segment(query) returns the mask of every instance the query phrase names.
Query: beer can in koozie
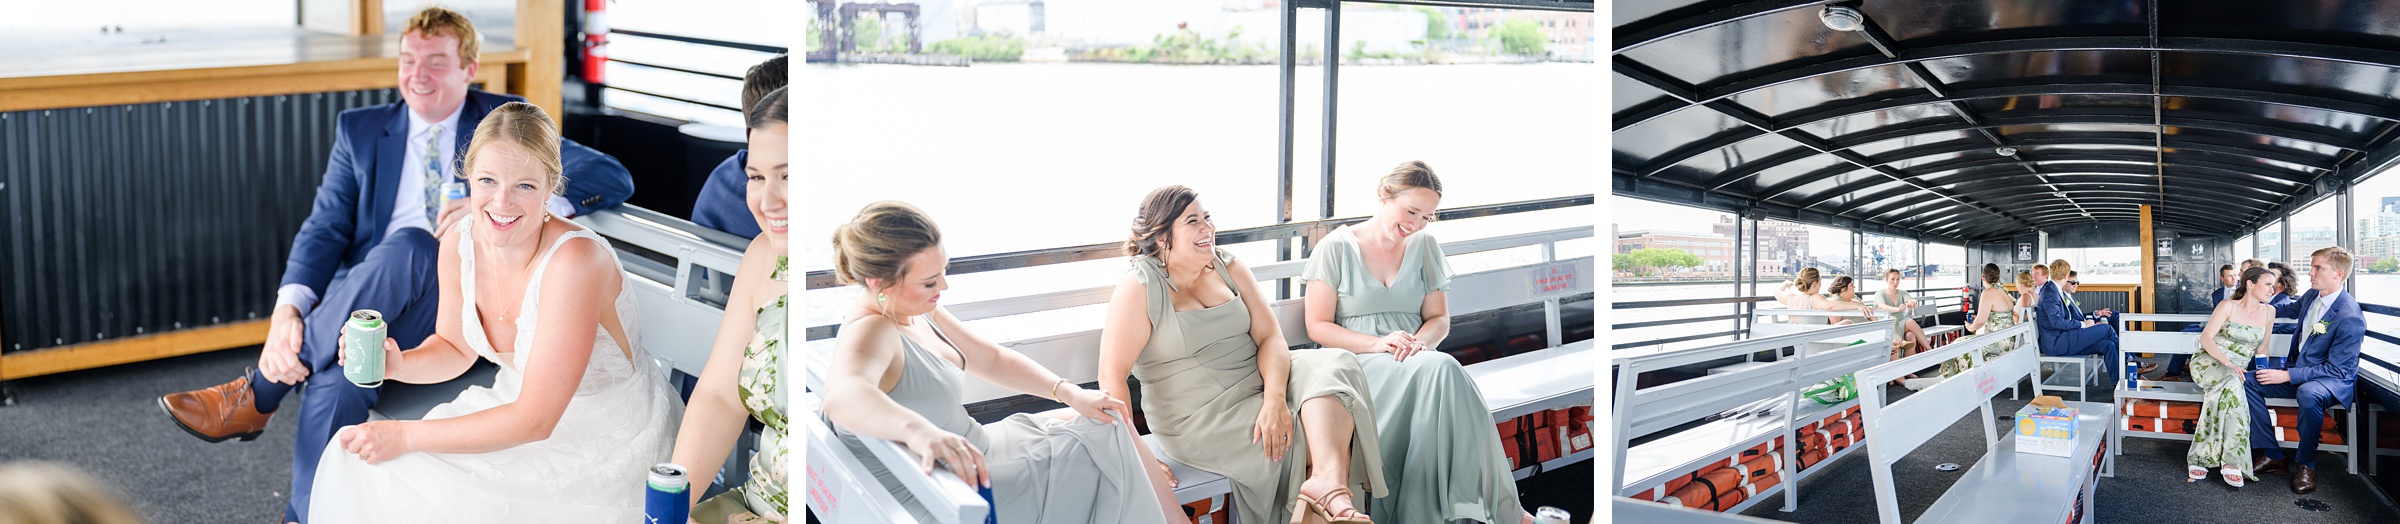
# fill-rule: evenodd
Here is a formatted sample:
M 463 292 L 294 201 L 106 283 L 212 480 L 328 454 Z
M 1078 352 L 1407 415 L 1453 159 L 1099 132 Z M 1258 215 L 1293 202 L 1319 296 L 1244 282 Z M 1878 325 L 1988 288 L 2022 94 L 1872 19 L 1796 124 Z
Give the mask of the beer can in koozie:
M 1567 511 L 1554 507 L 1544 506 L 1537 509 L 1535 516 L 1535 522 L 1538 524 L 1569 524 L 1571 516 Z
M 452 180 L 442 184 L 441 202 L 436 203 L 436 209 L 441 209 L 451 202 L 465 199 L 467 195 L 467 186 L 465 182 L 453 178 Z
M 370 388 L 379 386 L 385 381 L 384 343 L 387 337 L 388 325 L 378 311 L 362 309 L 353 312 L 343 328 L 343 375 L 356 386 Z
M 671 463 L 661 463 L 649 469 L 645 502 L 646 522 L 657 524 L 672 524 L 688 522 L 691 503 L 688 493 L 689 483 L 685 468 Z

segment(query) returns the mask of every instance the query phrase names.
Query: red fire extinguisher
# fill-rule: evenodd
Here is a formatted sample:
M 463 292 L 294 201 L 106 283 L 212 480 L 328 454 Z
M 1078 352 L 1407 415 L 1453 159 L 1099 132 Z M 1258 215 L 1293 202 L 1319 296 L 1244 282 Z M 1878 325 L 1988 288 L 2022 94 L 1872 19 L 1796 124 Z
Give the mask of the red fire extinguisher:
M 606 10 L 607 0 L 585 0 L 583 32 L 583 51 L 582 55 L 583 67 L 582 75 L 586 82 L 594 84 L 605 84 L 605 66 L 607 59 L 607 46 L 609 30 L 606 19 Z

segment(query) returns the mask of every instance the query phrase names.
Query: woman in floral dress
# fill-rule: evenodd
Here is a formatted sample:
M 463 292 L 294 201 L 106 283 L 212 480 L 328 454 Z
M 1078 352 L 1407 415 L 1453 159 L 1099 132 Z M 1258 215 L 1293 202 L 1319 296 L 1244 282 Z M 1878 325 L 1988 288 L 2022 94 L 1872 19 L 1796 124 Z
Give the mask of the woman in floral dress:
M 2243 382 L 2244 364 L 2256 354 L 2262 340 L 2266 339 L 2276 309 L 2266 303 L 2272 296 L 2276 278 L 2265 268 L 2252 268 L 2243 272 L 2241 284 L 2230 298 L 2218 304 L 2202 332 L 2199 344 L 2206 358 L 2195 358 L 2190 362 L 2191 374 L 2203 394 L 2202 409 L 2187 456 L 2187 472 L 2190 482 L 2207 477 L 2209 466 L 2219 467 L 2224 481 L 2237 488 L 2256 478 L 2251 455 L 2249 410 Z
M 671 461 L 688 469 L 693 503 L 692 519 L 702 524 L 784 522 L 789 516 L 785 483 L 790 454 L 785 445 L 787 431 L 785 397 L 778 389 L 786 346 L 788 209 L 786 203 L 788 172 L 788 103 L 784 90 L 778 88 L 759 101 L 748 115 L 750 144 L 747 157 L 747 204 L 762 232 L 745 251 L 708 361 L 690 398 Z M 701 500 L 751 417 L 767 426 L 760 436 L 756 455 L 750 458 L 749 482 L 705 501 Z

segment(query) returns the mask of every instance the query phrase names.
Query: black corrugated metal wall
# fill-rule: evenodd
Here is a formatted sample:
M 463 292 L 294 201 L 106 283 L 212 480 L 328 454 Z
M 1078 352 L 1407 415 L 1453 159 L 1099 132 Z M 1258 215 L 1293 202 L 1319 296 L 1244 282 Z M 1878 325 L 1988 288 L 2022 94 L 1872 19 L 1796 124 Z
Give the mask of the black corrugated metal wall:
M 396 101 L 396 90 L 375 90 L 0 113 L 0 248 L 0 351 L 22 351 L 261 318 L 268 315 L 293 237 L 308 213 L 334 139 L 335 118 L 342 110 Z

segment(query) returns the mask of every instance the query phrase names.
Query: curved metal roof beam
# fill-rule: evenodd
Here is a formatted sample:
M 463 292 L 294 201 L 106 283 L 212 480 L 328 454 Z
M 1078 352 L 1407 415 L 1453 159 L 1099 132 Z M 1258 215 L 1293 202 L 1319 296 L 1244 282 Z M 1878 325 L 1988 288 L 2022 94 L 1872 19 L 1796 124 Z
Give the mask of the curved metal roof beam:
M 1824 210 L 1837 216 L 1873 219 L 1892 211 L 1934 201 L 1920 195 L 1911 196 L 1904 192 L 1895 193 L 1889 190 L 1854 198 L 1851 203 L 1843 207 Z M 2244 187 L 2212 182 L 2177 182 L 2211 191 L 2210 197 L 2228 199 L 2253 205 L 2245 206 L 2261 211 L 2270 210 L 2277 202 L 2249 195 L 2261 194 Z M 1992 187 L 2024 186 L 2032 176 L 2028 174 L 1989 177 L 1965 184 L 1951 186 L 1952 190 L 1974 194 Z M 2155 190 L 2155 185 L 2145 176 L 2125 176 L 2126 181 L 2106 181 L 2074 180 L 2058 182 L 2072 192 L 2072 188 L 2119 187 L 2137 187 Z M 1824 201 L 1801 209 L 1815 209 Z M 2276 196 L 2272 192 L 2263 196 Z
M 1933 125 L 1912 125 L 1892 126 L 1835 137 L 1829 140 L 1837 149 L 1845 151 L 1872 144 L 1917 136 L 2016 126 L 2083 124 L 2114 124 L 2152 126 L 2148 115 L 2041 115 L 2037 116 L 1986 116 L 1983 126 L 1954 121 Z M 2183 117 L 2166 117 L 2167 126 L 2245 134 L 2326 146 L 2350 152 L 2364 151 L 2367 147 L 2356 140 L 2324 133 L 2281 128 L 2224 120 Z M 1649 167 L 1639 170 L 1649 177 L 1692 159 L 1766 134 L 1749 128 L 1738 128 L 1672 151 L 1652 160 Z M 1723 188 L 1769 168 L 1814 157 L 1823 153 L 1805 147 L 1790 150 L 1746 163 L 1736 169 L 1724 170 L 1706 183 L 1713 188 Z M 2244 144 L 2250 149 L 2273 153 L 2280 160 L 2316 167 L 2318 161 L 2298 156 L 2300 150 L 2259 144 Z M 2060 133 L 2040 133 L 2046 137 Z

